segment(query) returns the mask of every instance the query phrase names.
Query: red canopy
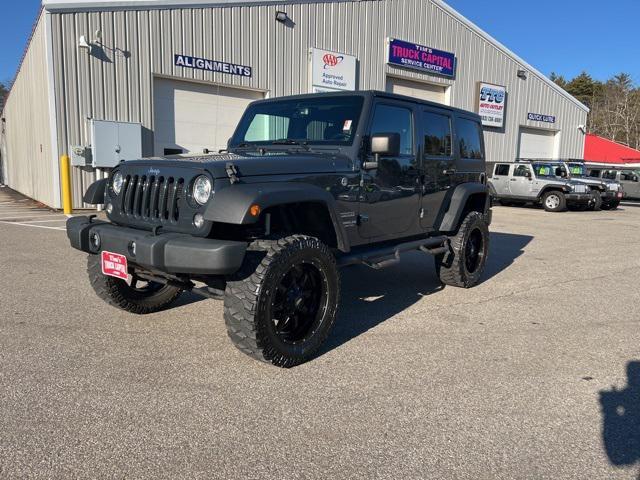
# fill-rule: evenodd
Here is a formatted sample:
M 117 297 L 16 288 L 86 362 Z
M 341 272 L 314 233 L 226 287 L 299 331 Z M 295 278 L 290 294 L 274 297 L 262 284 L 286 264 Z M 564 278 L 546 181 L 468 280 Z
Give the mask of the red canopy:
M 593 134 L 587 134 L 585 141 L 585 149 L 584 158 L 586 161 L 593 162 L 618 164 L 633 163 L 640 163 L 640 151 L 610 140 L 598 136 Z

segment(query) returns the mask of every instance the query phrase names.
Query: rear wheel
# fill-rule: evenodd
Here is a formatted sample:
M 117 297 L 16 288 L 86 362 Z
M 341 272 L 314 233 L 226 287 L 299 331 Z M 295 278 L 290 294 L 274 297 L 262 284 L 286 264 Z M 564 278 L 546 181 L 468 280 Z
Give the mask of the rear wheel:
M 566 210 L 566 198 L 563 192 L 553 190 L 555 191 L 550 191 L 544 194 L 542 202 L 544 209 L 549 212 L 561 212 Z
M 146 281 L 136 276 L 134 271 L 129 275 L 127 281 L 102 274 L 100 255 L 89 254 L 87 264 L 87 269 L 91 285 L 98 296 L 111 306 L 136 314 L 146 314 L 156 312 L 165 308 L 178 298 L 182 292 L 180 288 L 159 283 Z
M 253 242 L 241 270 L 227 281 L 224 304 L 224 315 L 228 335 L 239 350 L 256 359 L 282 367 L 291 367 L 304 362 L 315 354 L 328 336 L 334 323 L 338 306 L 340 281 L 335 259 L 328 247 L 314 237 L 302 235 L 293 235 L 277 240 L 264 240 Z
M 485 268 L 489 246 L 489 231 L 483 215 L 479 212 L 473 210 L 465 217 L 456 235 L 450 238 L 450 252 L 436 256 L 436 271 L 441 281 L 446 285 L 469 288 L 478 284 Z

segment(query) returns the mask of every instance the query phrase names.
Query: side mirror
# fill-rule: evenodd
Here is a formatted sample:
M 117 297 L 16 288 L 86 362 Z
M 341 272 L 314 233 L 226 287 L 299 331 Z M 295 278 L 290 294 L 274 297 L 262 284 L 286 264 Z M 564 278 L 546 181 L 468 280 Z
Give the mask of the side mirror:
M 371 153 L 380 156 L 398 156 L 400 153 L 400 133 L 380 133 L 372 136 L 371 139 Z
M 633 182 L 637 182 L 639 181 L 639 177 L 636 175 L 634 175 L 632 179 Z
M 525 172 L 525 177 L 529 179 L 532 179 L 532 173 L 530 171 L 526 171 L 528 172 Z
M 379 133 L 372 136 L 370 148 L 375 160 L 372 162 L 368 161 L 363 163 L 363 170 L 370 170 L 378 168 L 379 158 L 382 156 L 387 156 L 392 157 L 400 155 L 400 134 L 396 133 Z

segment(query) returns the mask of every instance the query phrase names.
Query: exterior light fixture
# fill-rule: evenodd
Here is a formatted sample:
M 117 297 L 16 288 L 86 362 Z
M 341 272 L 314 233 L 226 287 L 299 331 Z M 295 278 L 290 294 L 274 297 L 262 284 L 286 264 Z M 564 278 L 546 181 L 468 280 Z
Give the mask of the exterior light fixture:
M 78 42 L 78 47 L 81 48 L 91 49 L 91 46 L 87 40 L 85 36 L 86 35 L 81 35 Z
M 289 19 L 288 15 L 286 12 L 282 11 L 276 11 L 275 20 L 281 23 L 286 23 Z
M 526 70 L 518 70 L 517 74 L 518 78 L 523 79 L 521 80 L 526 80 L 528 75 Z

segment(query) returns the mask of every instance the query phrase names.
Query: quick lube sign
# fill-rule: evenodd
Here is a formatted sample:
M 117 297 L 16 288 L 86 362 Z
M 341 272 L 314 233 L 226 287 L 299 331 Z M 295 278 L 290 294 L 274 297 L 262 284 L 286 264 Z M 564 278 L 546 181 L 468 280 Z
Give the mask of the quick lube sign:
M 481 117 L 483 126 L 498 128 L 502 128 L 504 125 L 507 94 L 506 87 L 487 83 L 481 82 L 478 85 L 478 113 Z
M 527 115 L 528 120 L 533 121 L 556 124 L 556 118 L 555 116 L 539 114 L 535 113 L 528 113 L 528 117 Z
M 455 73 L 456 63 L 455 54 L 435 49 L 425 46 L 396 39 L 388 39 L 388 63 L 390 64 L 422 71 L 428 73 L 436 74 L 448 77 L 455 77 Z
M 175 66 L 183 67 L 233 75 L 248 77 L 252 77 L 252 71 L 251 67 L 230 63 L 184 55 L 178 54 L 174 54 L 174 62 Z

